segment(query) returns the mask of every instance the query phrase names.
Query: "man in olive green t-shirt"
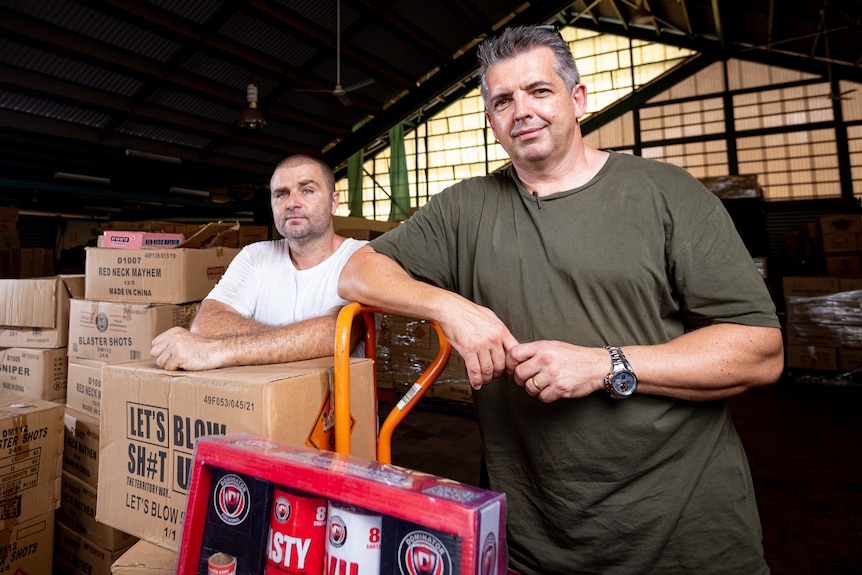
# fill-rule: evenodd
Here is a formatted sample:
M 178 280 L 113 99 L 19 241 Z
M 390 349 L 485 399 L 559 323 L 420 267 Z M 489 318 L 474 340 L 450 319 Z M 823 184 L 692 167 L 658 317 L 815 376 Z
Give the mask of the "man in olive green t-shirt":
M 512 28 L 479 46 L 482 86 L 489 122 L 513 164 L 501 173 L 466 180 L 440 193 L 402 225 L 354 253 L 341 275 L 340 296 L 400 314 L 436 320 L 466 362 L 483 439 L 490 487 L 508 495 L 507 534 L 511 568 L 526 574 L 769 573 L 763 558 L 758 515 L 748 465 L 725 400 L 754 386 L 774 384 L 784 367 L 782 342 L 773 302 L 721 202 L 683 170 L 669 165 L 585 146 L 578 122 L 586 108 L 586 93 L 566 42 L 546 27 Z

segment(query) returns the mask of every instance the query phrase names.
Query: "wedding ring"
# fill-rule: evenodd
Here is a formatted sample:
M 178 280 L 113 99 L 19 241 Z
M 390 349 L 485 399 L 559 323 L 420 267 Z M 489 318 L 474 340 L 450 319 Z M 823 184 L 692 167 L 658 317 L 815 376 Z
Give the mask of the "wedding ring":
M 539 392 L 540 392 L 545 388 L 538 386 L 538 385 L 536 381 L 535 376 L 534 376 L 532 377 L 531 377 L 530 381 L 534 388 Z

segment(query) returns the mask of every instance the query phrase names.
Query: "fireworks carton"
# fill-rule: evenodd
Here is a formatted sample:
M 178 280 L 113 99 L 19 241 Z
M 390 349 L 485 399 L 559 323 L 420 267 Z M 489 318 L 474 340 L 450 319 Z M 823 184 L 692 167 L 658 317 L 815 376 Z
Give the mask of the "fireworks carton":
M 206 575 L 207 559 L 217 554 L 219 562 L 238 560 L 230 553 L 212 542 L 230 541 L 235 528 L 228 522 L 212 523 L 213 507 L 223 506 L 224 498 L 220 495 L 225 476 L 234 476 L 227 516 L 235 518 L 237 509 L 253 509 L 253 498 L 270 499 L 272 510 L 267 538 L 258 530 L 256 543 L 247 540 L 244 547 L 266 556 L 266 574 L 322 572 L 327 575 L 343 573 L 376 574 L 427 573 L 440 574 L 506 574 L 508 557 L 505 539 L 506 496 L 431 475 L 354 456 L 290 445 L 246 433 L 227 436 L 205 436 L 196 440 L 193 469 L 177 563 L 177 575 Z M 275 495 L 256 495 L 234 478 L 251 478 L 268 483 Z M 248 537 L 247 531 L 239 530 L 237 536 Z M 325 521 L 326 529 L 318 530 L 321 521 Z M 291 523 L 291 517 L 303 518 Z
M 200 307 L 197 302 L 183 304 L 163 304 L 133 303 L 72 299 L 70 306 L 68 356 L 101 361 L 108 363 L 118 363 L 149 358 L 153 338 L 174 326 L 188 327 Z
M 85 298 L 89 300 L 179 304 L 203 300 L 218 282 L 234 256 L 239 252 L 238 248 L 219 247 L 208 249 L 196 249 L 181 247 L 169 249 L 148 249 L 144 248 L 119 250 L 111 248 L 87 247 L 85 269 Z
M 9 527 L 0 531 L 0 573 L 5 573 L 29 575 L 52 575 L 52 568 L 51 563 L 53 555 L 55 513 L 51 511 L 28 520 L 13 524 Z
M 104 365 L 102 369 L 101 419 L 98 464 L 98 494 L 96 519 L 140 538 L 170 549 L 177 549 L 189 483 L 195 439 L 200 436 L 250 433 L 289 443 L 326 448 L 332 433 L 328 423 L 332 405 L 333 357 L 280 364 L 236 367 L 194 372 L 162 370 L 151 361 Z M 375 457 L 377 436 L 377 408 L 373 379 L 373 361 L 355 357 L 350 362 L 352 443 L 362 456 Z
M 28 398 L 15 394 L 5 393 L 0 396 L 0 479 L 0 530 L 6 529 L 34 517 L 54 512 L 60 506 L 60 497 L 64 428 L 64 405 L 50 401 Z
M 65 402 L 67 387 L 67 348 L 40 349 L 36 348 L 9 348 L 0 350 L 0 389 L 5 392 L 10 392 L 34 398 L 60 402 Z

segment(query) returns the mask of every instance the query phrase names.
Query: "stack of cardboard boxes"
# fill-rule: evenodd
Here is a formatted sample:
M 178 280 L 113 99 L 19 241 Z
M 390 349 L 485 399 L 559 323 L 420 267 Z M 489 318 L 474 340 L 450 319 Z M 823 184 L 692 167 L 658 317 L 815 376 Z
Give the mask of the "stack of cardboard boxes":
M 84 279 L 81 275 L 27 279 L 0 279 L 0 380 L 2 384 L 0 395 L 0 507 L 0 572 L 39 574 L 50 574 L 55 538 L 55 514 L 61 502 L 61 473 L 64 449 L 63 435 L 66 386 L 66 359 L 70 300 L 83 295 Z
M 783 278 L 783 290 L 786 313 L 785 333 L 786 337 L 785 355 L 788 368 L 848 372 L 862 367 L 862 270 L 859 265 L 862 252 L 862 215 L 836 214 L 820 217 L 815 230 L 808 232 L 809 237 L 819 239 L 826 274 L 821 276 L 789 276 Z
M 826 275 L 832 277 L 857 278 L 862 277 L 862 217 L 858 214 L 836 214 L 819 217 L 819 229 L 824 257 Z
M 239 249 L 230 246 L 235 240 L 225 239 L 225 232 L 239 236 L 239 230 L 212 225 L 219 233 L 195 245 L 193 237 L 171 249 L 128 249 L 88 248 L 86 268 L 87 300 L 74 304 L 71 324 L 81 323 L 81 338 L 73 339 L 76 354 L 87 346 L 101 324 L 107 333 L 115 322 L 118 327 L 114 342 L 97 342 L 96 356 L 90 355 L 83 362 L 102 361 L 100 365 L 80 367 L 93 369 L 87 381 L 98 381 L 99 390 L 86 391 L 81 399 L 90 401 L 87 411 L 94 412 L 93 398 L 99 397 L 100 427 L 98 473 L 100 478 L 96 508 L 96 520 L 140 539 L 115 562 L 117 572 L 132 573 L 172 569 L 181 538 L 195 439 L 201 435 L 251 433 L 297 444 L 329 449 L 332 441 L 332 358 L 285 364 L 228 368 L 199 372 L 165 372 L 149 359 L 150 339 L 165 327 L 150 328 L 154 322 L 140 320 L 147 329 L 138 350 L 131 326 L 122 327 L 122 318 L 142 317 L 168 308 L 168 317 L 185 317 L 184 309 L 206 297 Z M 377 421 L 375 396 L 373 392 L 373 363 L 359 358 L 351 364 L 351 408 L 354 452 L 373 459 L 375 453 Z M 105 309 L 106 321 L 100 321 L 92 299 Z M 122 311 L 111 311 L 118 304 Z
M 138 538 L 95 517 L 100 488 L 99 464 L 101 450 L 102 370 L 106 365 L 148 359 L 152 338 L 173 326 L 188 327 L 202 299 L 215 283 L 238 249 L 196 250 L 176 250 L 184 235 L 136 230 L 107 230 L 99 243 L 108 247 L 87 248 L 84 297 L 72 299 L 69 310 L 68 380 L 70 389 L 66 396 L 64 469 L 62 479 L 62 502 L 57 514 L 55 559 L 57 567 L 68 573 L 110 573 L 111 566 Z M 195 269 L 208 270 L 189 281 L 182 281 L 185 260 L 202 260 Z M 165 241 L 169 235 L 177 241 Z
M 0 571 L 40 575 L 54 572 L 100 574 L 110 573 L 112 563 L 136 541 L 137 537 L 96 519 L 101 441 L 102 368 L 106 365 L 148 357 L 153 336 L 174 325 L 188 325 L 201 299 L 218 280 L 232 257 L 239 251 L 235 244 L 241 236 L 257 240 L 260 228 L 241 235 L 237 225 L 219 225 L 232 238 L 216 240 L 235 245 L 204 250 L 212 254 L 164 257 L 166 250 L 93 249 L 92 273 L 31 278 L 0 279 L 0 425 L 2 429 L 0 495 L 4 512 L 0 517 Z M 157 294 L 173 290 L 180 302 L 162 302 Z M 203 259 L 197 266 L 169 267 L 194 258 Z
M 385 389 L 397 396 L 405 394 L 433 361 L 439 350 L 439 336 L 433 325 L 428 321 L 392 314 L 382 314 L 379 329 L 377 353 L 377 382 L 382 398 Z M 472 403 L 472 393 L 463 358 L 453 349 L 447 364 L 434 383 L 427 391 L 423 397 L 468 403 Z

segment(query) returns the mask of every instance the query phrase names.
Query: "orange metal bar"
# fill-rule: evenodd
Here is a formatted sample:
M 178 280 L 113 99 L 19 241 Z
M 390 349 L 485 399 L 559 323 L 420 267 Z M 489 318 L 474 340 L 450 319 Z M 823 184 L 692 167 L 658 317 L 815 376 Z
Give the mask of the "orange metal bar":
M 338 316 L 336 330 L 334 385 L 334 413 L 335 452 L 350 454 L 350 388 L 349 374 L 351 331 L 356 314 L 361 314 L 364 320 L 365 332 L 366 357 L 376 359 L 376 332 L 375 313 L 381 313 L 379 310 L 353 302 L 343 307 Z M 437 333 L 440 345 L 437 355 L 430 365 L 388 415 L 380 429 L 377 448 L 377 460 L 384 463 L 391 463 L 391 440 L 393 431 L 435 381 L 447 364 L 452 348 L 436 321 L 431 322 Z
M 380 429 L 377 448 L 377 460 L 383 463 L 391 463 L 391 441 L 394 430 L 406 416 L 437 378 L 445 367 L 451 354 L 451 345 L 436 322 L 431 321 L 437 332 L 440 345 L 436 357 L 429 366 L 390 412 Z
M 351 343 L 351 329 L 354 318 L 361 310 L 361 304 L 354 302 L 343 307 L 338 316 L 337 320 L 335 340 L 334 375 L 333 387 L 335 452 L 350 454 L 351 450 L 350 441 L 350 396 L 349 375 Z

